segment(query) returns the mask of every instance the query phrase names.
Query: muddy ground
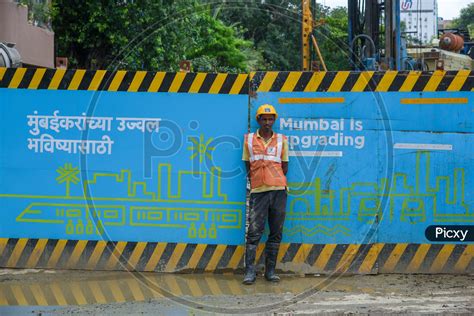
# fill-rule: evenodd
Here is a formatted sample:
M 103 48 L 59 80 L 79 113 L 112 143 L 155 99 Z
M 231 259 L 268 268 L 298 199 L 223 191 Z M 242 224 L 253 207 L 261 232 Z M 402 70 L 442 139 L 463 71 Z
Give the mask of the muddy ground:
M 383 314 L 387 313 L 402 314 L 474 314 L 474 275 L 388 275 L 326 276 L 284 276 L 279 284 L 270 284 L 260 277 L 255 285 L 249 286 L 240 285 L 242 275 L 221 275 L 205 274 L 199 275 L 109 272 L 27 270 L 0 270 L 0 315 L 179 315 L 248 314 L 284 315 L 345 314 L 357 313 L 364 314 Z

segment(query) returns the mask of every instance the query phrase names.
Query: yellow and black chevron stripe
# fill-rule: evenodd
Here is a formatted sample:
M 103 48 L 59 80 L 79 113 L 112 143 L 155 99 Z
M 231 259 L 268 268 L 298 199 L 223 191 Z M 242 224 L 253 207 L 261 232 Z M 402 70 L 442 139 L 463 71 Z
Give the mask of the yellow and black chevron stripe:
M 29 89 L 72 90 L 146 92 L 204 93 L 215 94 L 248 94 L 248 74 L 181 73 L 134 71 L 77 70 L 52 69 L 0 68 L 0 88 Z
M 251 96 L 259 92 L 362 92 L 366 91 L 381 92 L 408 92 L 461 91 L 473 91 L 474 87 L 474 71 L 464 70 L 457 71 L 444 71 L 424 72 L 416 71 L 352 72 L 348 71 L 330 72 L 259 72 L 251 73 L 250 92 Z
M 474 91 L 474 72 L 469 70 L 422 72 L 417 71 L 355 72 L 344 71 L 334 72 L 258 72 L 247 74 L 180 73 L 132 71 L 80 70 L 12 68 L 0 68 L 0 88 L 30 89 L 72 90 L 147 92 L 205 93 L 214 94 L 245 94 L 259 92 L 362 92 L 367 91 L 384 92 L 393 91 L 408 92 L 415 91 L 419 92 L 448 91 Z
M 224 273 L 240 271 L 243 267 L 244 246 L 173 243 L 139 242 L 112 242 L 102 241 L 12 238 L 13 239 L 0 239 L 0 267 L 15 268 L 43 268 L 66 269 L 147 271 L 165 272 Z M 364 244 L 281 244 L 278 259 L 279 267 L 290 272 L 319 273 L 422 273 L 471 273 L 474 269 L 473 264 L 474 244 L 394 244 L 386 243 Z M 257 261 L 262 265 L 264 260 L 264 244 L 260 244 L 257 251 Z

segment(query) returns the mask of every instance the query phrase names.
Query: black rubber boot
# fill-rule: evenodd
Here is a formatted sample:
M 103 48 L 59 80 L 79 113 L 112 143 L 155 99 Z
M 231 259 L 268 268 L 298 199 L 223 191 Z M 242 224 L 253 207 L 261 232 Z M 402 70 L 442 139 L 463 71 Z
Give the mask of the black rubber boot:
M 275 274 L 275 270 L 277 259 L 279 247 L 279 244 L 272 243 L 268 243 L 266 244 L 265 253 L 265 279 L 268 281 L 273 282 L 277 282 L 281 281 L 279 276 Z
M 243 280 L 243 284 L 248 285 L 255 283 L 256 279 L 256 274 L 255 261 L 257 245 L 252 245 L 248 244 L 246 245 L 245 260 L 245 275 Z

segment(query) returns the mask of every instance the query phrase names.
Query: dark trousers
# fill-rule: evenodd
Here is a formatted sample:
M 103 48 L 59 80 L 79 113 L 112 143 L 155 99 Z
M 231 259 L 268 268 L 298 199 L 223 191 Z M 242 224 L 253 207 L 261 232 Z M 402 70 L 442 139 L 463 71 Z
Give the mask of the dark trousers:
M 283 226 L 285 218 L 287 195 L 286 190 L 276 190 L 274 191 L 270 191 L 250 194 L 249 209 L 249 225 L 247 233 L 246 242 L 248 244 L 257 246 L 263 234 L 267 217 L 270 231 L 267 243 L 279 244 L 281 242 Z

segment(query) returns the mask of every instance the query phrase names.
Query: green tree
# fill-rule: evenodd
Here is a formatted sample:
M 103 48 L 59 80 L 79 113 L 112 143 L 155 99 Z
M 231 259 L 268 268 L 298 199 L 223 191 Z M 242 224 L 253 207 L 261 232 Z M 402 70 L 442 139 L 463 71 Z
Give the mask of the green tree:
M 453 26 L 460 29 L 467 30 L 468 30 L 468 26 L 471 24 L 474 24 L 474 3 L 470 3 L 466 8 L 461 9 L 459 17 L 453 20 Z M 471 37 L 474 37 L 474 35 L 471 34 Z
M 245 0 L 240 0 L 221 2 L 220 3 L 212 0 L 203 0 L 209 4 L 213 11 L 215 16 L 220 19 L 227 25 L 239 26 L 243 31 L 244 38 L 253 42 L 253 49 L 262 54 L 263 59 L 257 62 L 257 69 L 262 70 L 296 70 L 300 69 L 300 61 L 301 29 L 300 17 L 301 11 L 299 1 L 291 0 L 269 0 L 263 1 L 255 0 L 251 1 Z
M 301 27 L 302 15 L 301 0 L 237 0 L 218 3 L 212 0 L 202 0 L 210 4 L 215 16 L 227 25 L 240 26 L 243 30 L 244 38 L 253 42 L 255 51 L 262 53 L 263 60 L 257 62 L 257 69 L 262 70 L 301 70 Z M 347 8 L 337 8 L 332 10 L 328 7 L 316 4 L 315 9 L 314 19 L 324 18 L 326 23 L 316 28 L 315 33 L 319 43 L 321 51 L 329 70 L 338 70 L 347 69 L 348 65 L 347 48 Z
M 27 0 L 15 0 L 19 3 L 28 7 L 28 19 L 31 24 L 41 27 L 51 29 L 51 21 L 50 21 L 52 10 L 51 5 L 49 1 Z
M 163 0 L 159 1 L 149 0 L 120 1 L 116 0 L 90 0 L 86 1 L 54 0 L 53 28 L 56 35 L 57 55 L 68 57 L 72 67 L 93 69 L 100 68 L 104 69 L 109 67 L 133 70 L 137 69 L 152 70 L 175 71 L 179 69 L 179 60 L 190 60 L 195 66 L 193 71 L 206 71 L 248 72 L 252 61 L 247 58 L 247 50 L 251 47 L 251 43 L 242 39 L 237 29 L 225 25 L 211 15 L 209 9 L 196 0 Z
M 345 70 L 349 70 L 349 62 L 348 31 L 348 16 L 346 7 L 338 7 L 330 10 L 325 7 L 326 13 L 325 22 L 323 26 L 316 28 L 315 32 L 319 42 L 321 51 L 327 67 L 329 71 Z

